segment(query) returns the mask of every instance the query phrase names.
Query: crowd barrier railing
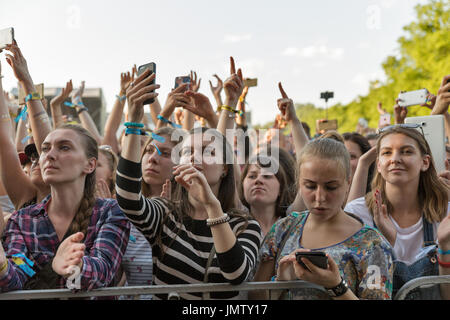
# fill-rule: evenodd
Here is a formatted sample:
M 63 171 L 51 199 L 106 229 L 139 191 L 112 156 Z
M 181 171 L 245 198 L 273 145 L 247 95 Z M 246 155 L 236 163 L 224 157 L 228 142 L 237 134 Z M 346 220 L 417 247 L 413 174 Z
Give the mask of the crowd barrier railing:
M 34 290 L 27 290 L 13 291 L 0 294 L 0 300 L 23 300 L 46 299 L 55 299 L 84 298 L 112 296 L 133 296 L 138 298 L 141 295 L 167 294 L 172 298 L 176 298 L 180 293 L 199 292 L 215 292 L 238 291 L 269 290 L 269 298 L 273 292 L 288 289 L 314 288 L 326 292 L 324 288 L 308 282 L 300 280 L 292 281 L 246 282 L 239 285 L 234 285 L 226 283 L 191 284 L 169 285 L 134 286 L 122 287 L 112 287 L 96 289 L 88 291 L 81 291 L 75 292 L 68 289 Z
M 439 276 L 426 276 L 413 279 L 404 284 L 399 290 L 393 299 L 396 300 L 404 300 L 408 294 L 408 293 L 417 288 L 421 287 L 434 285 L 441 284 L 450 284 L 450 275 L 443 275 Z

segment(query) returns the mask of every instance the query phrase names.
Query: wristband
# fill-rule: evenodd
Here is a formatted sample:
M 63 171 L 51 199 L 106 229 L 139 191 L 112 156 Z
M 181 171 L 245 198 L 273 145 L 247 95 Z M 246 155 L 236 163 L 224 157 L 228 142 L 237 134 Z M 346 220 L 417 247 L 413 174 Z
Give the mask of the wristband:
M 77 111 L 77 113 L 78 115 L 83 112 L 86 111 L 88 111 L 88 108 L 87 107 L 83 107 L 81 108 Z
M 34 92 L 30 94 L 28 94 L 25 98 L 25 103 L 26 103 L 31 100 L 41 100 L 41 97 L 39 93 L 38 92 Z
M 182 126 L 178 124 L 174 123 L 171 121 L 167 119 L 160 115 L 158 115 L 157 118 L 162 121 L 172 126 L 173 127 L 177 128 L 181 128 Z
M 450 268 L 450 262 L 444 262 L 440 261 L 439 256 L 437 256 L 438 264 L 442 267 L 446 268 Z
M 208 227 L 224 223 L 228 222 L 230 219 L 229 215 L 225 213 L 220 217 L 212 219 L 208 219 L 207 218 L 206 223 Z
M 241 117 L 243 114 L 244 113 L 240 110 L 237 110 L 230 107 L 226 105 L 222 105 L 220 108 L 221 110 L 223 109 L 236 114 L 236 113 L 240 115 Z
M 125 131 L 125 135 L 127 136 L 129 134 L 142 135 L 146 135 L 146 132 L 144 130 L 140 129 L 127 127 Z
M 23 122 L 24 120 L 25 122 L 27 115 L 27 106 L 25 105 L 23 109 L 21 111 L 17 116 L 14 121 L 17 123 L 21 118 Z
M 144 124 L 140 123 L 130 122 L 125 122 L 124 125 L 125 127 L 130 128 L 128 127 L 137 128 L 144 128 Z
M 116 98 L 120 100 L 118 101 L 122 101 L 126 100 L 126 95 L 120 96 L 121 95 L 116 95 Z
M 438 248 L 438 253 L 441 255 L 446 255 L 450 254 L 450 250 L 444 251 L 442 249 Z

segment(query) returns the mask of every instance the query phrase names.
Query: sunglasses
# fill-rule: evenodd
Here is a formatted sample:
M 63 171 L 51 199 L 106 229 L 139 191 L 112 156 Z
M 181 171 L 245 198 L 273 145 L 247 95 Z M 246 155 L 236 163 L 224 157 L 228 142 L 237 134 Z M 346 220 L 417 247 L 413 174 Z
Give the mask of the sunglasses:
M 405 123 L 403 124 L 398 124 L 387 126 L 383 128 L 380 129 L 379 128 L 377 133 L 380 134 L 384 132 L 386 132 L 392 129 L 399 127 L 409 129 L 415 129 L 420 128 L 423 137 L 424 135 L 425 137 L 422 124 L 416 123 Z

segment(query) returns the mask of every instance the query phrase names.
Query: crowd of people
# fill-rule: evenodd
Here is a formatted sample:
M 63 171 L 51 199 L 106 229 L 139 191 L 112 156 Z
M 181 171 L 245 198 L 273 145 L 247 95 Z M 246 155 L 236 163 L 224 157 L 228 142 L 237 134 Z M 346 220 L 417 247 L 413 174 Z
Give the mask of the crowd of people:
M 6 48 L 6 60 L 26 95 L 24 105 L 19 106 L 3 88 L 0 75 L 0 234 L 0 291 L 65 288 L 88 290 L 105 287 L 216 283 L 240 284 L 244 282 L 304 280 L 312 286 L 278 293 L 278 298 L 351 300 L 358 299 L 391 299 L 408 280 L 429 275 L 450 275 L 450 218 L 449 214 L 450 162 L 444 172 L 437 172 L 428 142 L 420 131 L 404 123 L 408 109 L 394 104 L 394 125 L 381 124 L 377 132 L 348 132 L 341 134 L 333 130 L 311 134 L 309 126 L 298 118 L 293 101 L 278 82 L 280 97 L 274 97 L 274 126 L 265 132 L 252 130 L 246 120 L 246 98 L 248 91 L 242 69 L 236 69 L 234 58 L 230 57 L 230 74 L 224 81 L 216 74 L 217 84 L 209 83 L 216 106 L 200 90 L 200 79 L 192 71 L 188 82 L 179 83 L 160 105 L 156 74 L 147 69 L 139 73 L 136 66 L 121 75 L 116 100 L 101 134 L 83 101 L 84 82 L 76 89 L 71 81 L 49 103 L 38 93 L 20 48 L 14 43 Z M 266 289 L 247 292 L 193 292 L 180 294 L 180 299 L 270 299 Z M 442 114 L 449 129 L 450 75 L 444 75 L 438 92 L 428 98 L 431 114 Z M 450 299 L 450 285 L 441 284 L 411 292 L 408 299 Z M 64 106 L 74 108 L 79 116 L 75 124 L 62 115 Z M 142 295 L 140 299 L 168 299 L 168 294 Z M 149 108 L 151 124 L 145 116 L 145 108 Z M 124 131 L 118 132 L 125 114 Z M 4 64 L 0 60 L 0 74 Z

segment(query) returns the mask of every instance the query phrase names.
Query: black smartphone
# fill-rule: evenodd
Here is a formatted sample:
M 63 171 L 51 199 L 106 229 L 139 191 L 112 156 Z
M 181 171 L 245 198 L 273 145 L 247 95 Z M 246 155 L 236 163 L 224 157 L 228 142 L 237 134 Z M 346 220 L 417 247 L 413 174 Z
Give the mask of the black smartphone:
M 151 74 L 156 72 L 156 65 L 154 62 L 150 62 L 152 63 L 145 64 L 138 67 L 137 76 L 140 76 L 144 71 L 148 69 L 151 71 L 149 75 L 150 76 Z M 151 104 L 156 100 L 153 98 L 151 98 L 143 102 L 144 105 Z M 155 82 L 156 78 L 152 80 L 153 81 L 149 84 L 155 84 Z
M 296 255 L 296 259 L 299 264 L 304 268 L 307 269 L 306 265 L 301 261 L 301 257 L 306 258 L 312 263 L 316 266 L 323 269 L 327 269 L 328 267 L 328 259 L 325 253 L 326 252 L 316 251 L 312 251 L 308 252 L 297 252 Z
M 191 81 L 191 80 L 190 76 L 179 76 L 175 78 L 175 84 L 174 89 L 175 89 L 181 85 L 186 83 L 190 84 Z M 190 85 L 188 86 L 188 90 L 190 89 Z

